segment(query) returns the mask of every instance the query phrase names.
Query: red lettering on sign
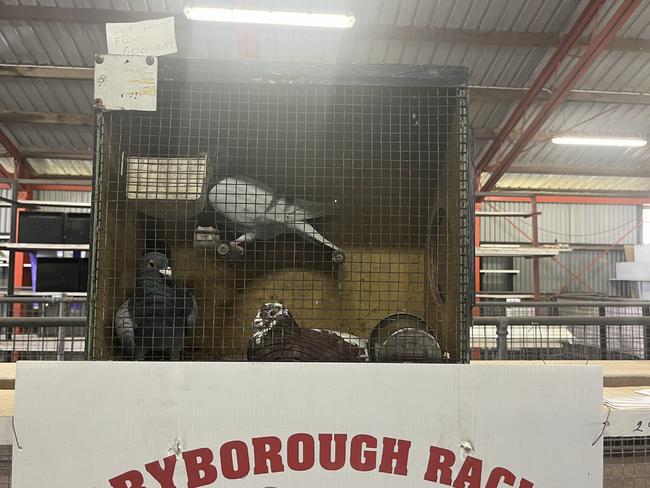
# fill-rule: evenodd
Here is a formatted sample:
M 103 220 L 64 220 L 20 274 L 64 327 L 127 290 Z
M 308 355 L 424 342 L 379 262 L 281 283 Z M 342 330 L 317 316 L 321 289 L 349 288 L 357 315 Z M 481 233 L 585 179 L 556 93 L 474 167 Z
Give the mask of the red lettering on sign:
M 360 472 L 378 471 L 390 475 L 408 476 L 412 441 L 389 437 L 378 438 L 368 434 L 357 435 L 324 433 L 316 434 L 301 432 L 286 437 L 286 452 L 282 439 L 276 436 L 259 437 L 248 440 L 234 440 L 226 442 L 219 446 L 219 459 L 215 460 L 215 452 L 209 448 L 193 449 L 182 454 L 187 480 L 187 488 L 199 488 L 214 485 L 218 478 L 218 469 L 223 479 L 232 480 L 247 478 L 252 474 L 281 473 L 285 471 L 285 453 L 288 471 L 307 471 L 313 469 L 318 461 L 322 470 L 335 471 L 347 468 Z M 519 477 L 504 467 L 486 468 L 485 473 L 487 480 L 483 486 L 483 460 L 468 455 L 462 463 L 453 451 L 436 446 L 429 446 L 429 456 L 423 480 L 454 488 L 534 488 L 533 482 Z M 171 455 L 162 459 L 145 464 L 143 468 L 127 471 L 107 481 L 111 488 L 153 488 L 152 483 L 159 488 L 184 488 L 175 486 L 174 477 L 177 472 L 178 457 Z
M 469 456 L 467 456 L 459 471 L 457 476 L 453 484 L 453 488 L 481 488 L 481 482 L 482 460 Z
M 315 458 L 315 444 L 314 439 L 311 435 L 304 433 L 298 433 L 290 436 L 287 441 L 287 463 L 289 468 L 295 471 L 305 471 L 310 469 L 314 466 Z
M 347 434 L 319 434 L 319 461 L 322 468 L 326 470 L 339 470 L 345 465 L 346 455 L 346 450 Z M 332 441 L 334 441 L 334 458 L 332 461 Z
M 406 440 L 399 440 L 392 438 L 384 438 L 381 461 L 379 471 L 385 473 L 406 476 L 407 472 L 409 453 L 411 442 Z
M 248 448 L 246 443 L 242 441 L 231 441 L 223 444 L 220 449 L 221 469 L 222 475 L 228 479 L 241 479 L 248 475 L 250 471 L 250 464 Z M 235 468 L 235 462 L 237 466 Z
M 145 488 L 144 483 L 144 478 L 141 472 L 136 470 L 131 470 L 109 480 L 111 487 L 116 488 Z
M 492 470 L 488 479 L 486 483 L 485 488 L 499 488 L 499 484 L 502 482 L 510 486 L 514 486 L 516 479 L 515 475 L 510 471 L 502 467 L 497 467 Z
M 281 440 L 277 437 L 261 437 L 252 439 L 254 458 L 254 474 L 262 474 L 280 472 L 284 472 L 284 467 L 280 453 L 282 446 Z
M 186 469 L 188 482 L 188 488 L 196 488 L 212 484 L 217 480 L 217 471 L 214 465 L 211 464 L 214 458 L 212 450 L 207 448 L 200 448 L 191 451 L 187 451 L 182 454 Z
M 351 439 L 350 454 L 350 464 L 353 469 L 359 471 L 373 471 L 376 467 L 376 451 L 372 450 L 377 448 L 377 439 L 369 435 L 360 434 L 355 436 Z M 370 448 L 364 450 L 364 447 Z
M 157 461 L 152 462 L 145 465 L 145 469 L 157 480 L 161 488 L 176 488 L 173 479 L 174 472 L 176 464 L 176 457 L 172 455 L 163 459 L 163 466 Z
M 430 450 L 428 464 L 424 479 L 428 481 L 439 483 L 451 486 L 452 482 L 452 466 L 454 465 L 456 457 L 452 451 L 431 445 Z

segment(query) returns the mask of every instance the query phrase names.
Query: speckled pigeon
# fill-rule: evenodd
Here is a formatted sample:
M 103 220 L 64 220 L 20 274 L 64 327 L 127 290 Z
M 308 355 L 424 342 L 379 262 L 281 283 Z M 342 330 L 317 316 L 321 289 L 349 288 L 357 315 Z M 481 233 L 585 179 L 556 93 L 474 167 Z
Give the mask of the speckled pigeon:
M 253 333 L 248 345 L 247 357 L 251 361 L 325 361 L 354 362 L 366 360 L 367 354 L 362 340 L 354 336 L 321 329 L 309 329 L 299 327 L 289 310 L 282 303 L 267 303 L 260 308 L 252 325 Z

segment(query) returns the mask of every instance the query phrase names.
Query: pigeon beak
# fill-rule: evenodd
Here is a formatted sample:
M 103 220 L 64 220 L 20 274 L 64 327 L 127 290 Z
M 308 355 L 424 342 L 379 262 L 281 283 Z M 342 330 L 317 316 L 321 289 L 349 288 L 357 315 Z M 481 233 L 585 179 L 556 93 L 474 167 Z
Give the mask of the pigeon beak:
M 172 269 L 169 267 L 165 267 L 167 268 L 162 269 L 159 271 L 163 276 L 170 277 L 172 276 Z

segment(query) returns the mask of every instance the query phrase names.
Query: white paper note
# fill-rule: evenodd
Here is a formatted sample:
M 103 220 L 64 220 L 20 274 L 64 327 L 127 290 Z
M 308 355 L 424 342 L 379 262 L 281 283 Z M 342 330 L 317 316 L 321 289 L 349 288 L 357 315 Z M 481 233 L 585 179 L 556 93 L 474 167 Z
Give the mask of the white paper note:
M 95 65 L 95 90 L 94 97 L 96 106 L 106 110 L 129 110 L 156 111 L 157 83 L 157 73 L 158 61 L 156 57 L 107 55 L 97 57 Z
M 160 19 L 130 23 L 106 23 L 108 54 L 149 56 L 159 56 L 177 52 L 177 47 L 174 26 L 174 16 Z

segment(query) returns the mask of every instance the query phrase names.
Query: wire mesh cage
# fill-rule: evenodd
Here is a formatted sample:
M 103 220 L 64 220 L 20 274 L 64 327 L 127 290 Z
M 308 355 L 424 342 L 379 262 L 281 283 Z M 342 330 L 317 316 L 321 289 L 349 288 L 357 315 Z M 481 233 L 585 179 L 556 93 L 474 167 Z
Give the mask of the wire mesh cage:
M 637 437 L 605 437 L 604 442 L 604 488 L 646 488 L 650 486 L 650 463 L 649 446 L 650 438 L 642 435 Z
M 469 251 L 470 189 L 468 184 L 466 70 L 457 67 L 369 65 L 287 65 L 234 62 L 207 63 L 184 60 L 160 60 L 156 112 L 97 112 L 89 332 L 89 357 L 99 359 L 378 361 L 463 361 L 467 360 Z

